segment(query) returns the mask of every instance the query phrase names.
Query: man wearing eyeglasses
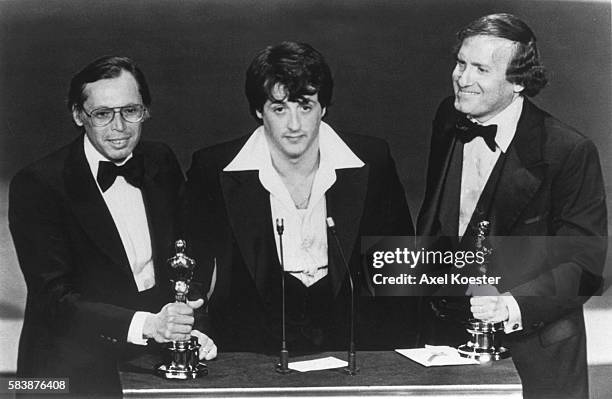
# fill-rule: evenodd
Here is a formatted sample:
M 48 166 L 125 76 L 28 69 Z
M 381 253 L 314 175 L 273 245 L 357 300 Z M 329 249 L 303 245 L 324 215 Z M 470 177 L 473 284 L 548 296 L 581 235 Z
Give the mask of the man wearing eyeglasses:
M 28 290 L 24 323 L 20 341 L 17 372 L 20 377 L 69 377 L 70 394 L 120 394 L 116 363 L 141 352 L 151 340 L 161 343 L 197 336 L 201 344 L 200 357 L 210 359 L 216 356 L 216 346 L 194 323 L 194 311 L 203 305 L 201 299 L 186 304 L 174 303 L 166 264 L 175 238 L 173 212 L 183 177 L 174 153 L 164 144 L 140 141 L 143 122 L 149 117 L 151 97 L 143 74 L 130 59 L 122 57 L 103 57 L 88 65 L 71 80 L 68 103 L 73 120 L 83 133 L 71 143 L 19 172 L 11 182 L 9 209 L 10 228 Z

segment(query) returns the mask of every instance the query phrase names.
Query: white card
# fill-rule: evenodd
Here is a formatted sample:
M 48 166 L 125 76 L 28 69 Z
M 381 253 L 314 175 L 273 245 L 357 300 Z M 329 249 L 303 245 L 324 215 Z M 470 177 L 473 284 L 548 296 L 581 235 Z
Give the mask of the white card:
M 423 348 L 405 349 L 396 349 L 397 352 L 426 367 L 437 366 L 460 365 L 469 365 L 480 364 L 477 360 L 469 358 L 462 357 L 456 349 L 448 346 L 433 346 L 427 345 Z
M 320 370 L 333 369 L 343 367 L 345 367 L 349 364 L 345 361 L 341 360 L 334 357 L 327 357 L 323 358 L 305 361 L 292 362 L 288 365 L 290 369 L 302 372 Z

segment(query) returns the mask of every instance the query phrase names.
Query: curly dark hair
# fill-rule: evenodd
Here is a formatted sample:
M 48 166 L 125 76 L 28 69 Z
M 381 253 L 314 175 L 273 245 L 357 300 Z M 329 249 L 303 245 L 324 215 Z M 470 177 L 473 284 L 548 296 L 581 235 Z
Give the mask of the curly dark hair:
M 518 84 L 524 86 L 523 94 L 530 97 L 537 95 L 548 82 L 546 70 L 541 61 L 534 34 L 527 24 L 514 15 L 506 13 L 499 13 L 484 16 L 473 21 L 457 33 L 457 41 L 454 48 L 454 55 L 456 55 L 465 39 L 476 35 L 487 35 L 510 40 L 516 43 L 514 53 L 506 72 L 506 79 L 511 83 Z
M 289 101 L 295 101 L 305 95 L 312 95 L 317 93 L 319 102 L 324 109 L 330 106 L 333 89 L 333 81 L 331 71 L 322 54 L 308 44 L 286 41 L 274 46 L 269 46 L 259 52 L 252 61 L 246 72 L 245 93 L 249 103 L 250 112 L 259 124 L 263 122 L 257 116 L 256 111 L 262 111 L 264 103 L 268 100 L 274 101 L 273 94 L 274 87 L 278 84 L 283 86 Z

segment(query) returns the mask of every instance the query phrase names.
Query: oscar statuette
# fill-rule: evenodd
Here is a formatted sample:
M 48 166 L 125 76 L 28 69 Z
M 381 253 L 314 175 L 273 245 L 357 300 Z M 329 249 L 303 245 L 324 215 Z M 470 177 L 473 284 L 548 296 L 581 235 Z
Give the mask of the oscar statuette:
M 470 318 L 465 324 L 470 337 L 468 342 L 458 347 L 458 351 L 461 356 L 474 359 L 482 363 L 493 361 L 508 357 L 510 354 L 508 350 L 502 346 L 501 339 L 504 328 L 502 322 L 494 323 L 488 322 L 474 318 Z M 476 251 L 482 252 L 484 260 L 478 269 L 479 276 L 486 276 L 493 249 L 490 245 L 488 238 L 490 230 L 490 221 L 481 221 L 478 225 L 475 248 L 476 246 Z M 479 287 L 475 287 L 476 292 Z
M 167 352 L 168 358 L 167 362 L 157 365 L 155 369 L 156 374 L 167 379 L 181 379 L 183 380 L 197 378 L 208 374 L 207 366 L 199 361 L 199 350 L 200 346 L 196 337 L 192 336 L 189 340 L 181 341 L 173 341 L 167 344 Z M 176 254 L 171 258 L 168 261 L 173 277 L 171 281 L 174 285 L 175 297 L 176 302 L 186 303 L 190 285 L 196 264 L 195 260 L 185 255 L 186 244 L 184 240 L 177 240 L 175 243 L 175 250 Z

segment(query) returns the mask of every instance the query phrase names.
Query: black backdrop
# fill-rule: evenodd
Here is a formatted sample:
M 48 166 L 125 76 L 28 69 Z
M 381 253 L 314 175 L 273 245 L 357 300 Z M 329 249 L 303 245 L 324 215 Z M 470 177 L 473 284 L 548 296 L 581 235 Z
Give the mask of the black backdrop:
M 337 130 L 379 136 L 390 142 L 413 215 L 417 214 L 423 193 L 431 118 L 440 100 L 451 93 L 450 73 L 454 63 L 450 54 L 455 32 L 472 19 L 493 12 L 512 12 L 523 18 L 536 31 L 545 63 L 551 72 L 551 84 L 535 99 L 537 103 L 593 139 L 600 150 L 610 199 L 612 157 L 611 131 L 611 52 L 610 3 L 606 1 L 452 1 L 448 0 L 256 1 L 237 0 L 197 1 L 106 1 L 0 0 L 0 193 L 5 204 L 7 182 L 19 168 L 70 141 L 78 133 L 64 104 L 68 85 L 71 76 L 91 60 L 105 54 L 121 54 L 135 59 L 147 76 L 153 95 L 152 119 L 144 126 L 144 138 L 165 141 L 175 150 L 184 168 L 188 168 L 192 150 L 251 132 L 254 127 L 243 92 L 244 71 L 255 53 L 262 47 L 285 40 L 307 41 L 326 55 L 335 77 L 336 91 L 326 120 Z

